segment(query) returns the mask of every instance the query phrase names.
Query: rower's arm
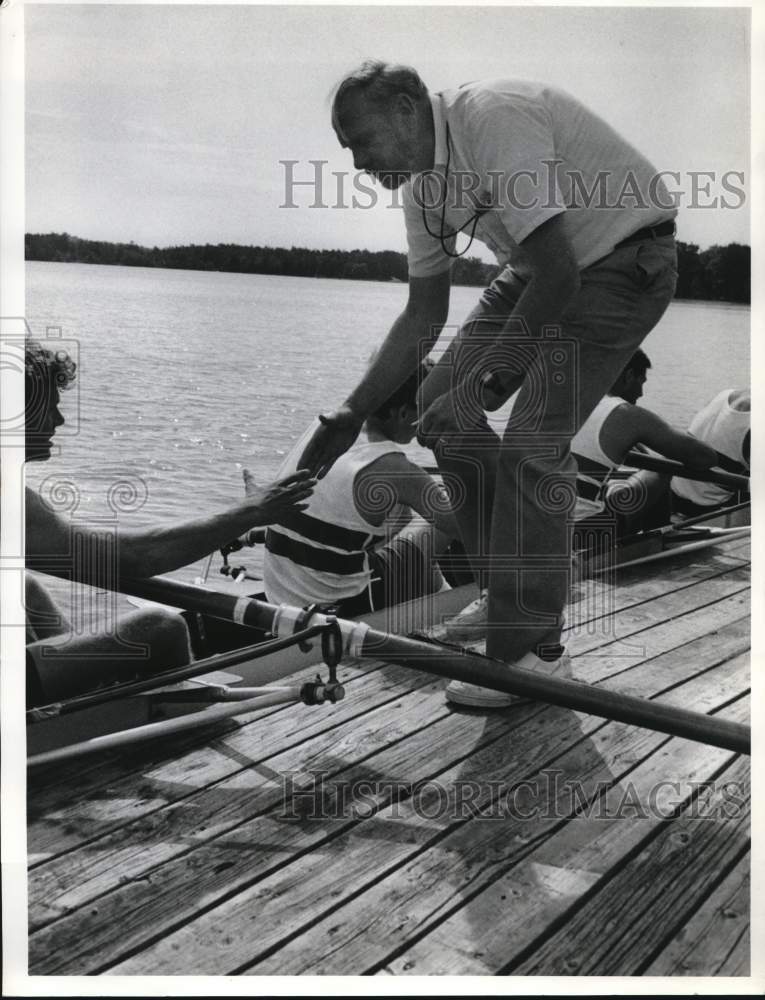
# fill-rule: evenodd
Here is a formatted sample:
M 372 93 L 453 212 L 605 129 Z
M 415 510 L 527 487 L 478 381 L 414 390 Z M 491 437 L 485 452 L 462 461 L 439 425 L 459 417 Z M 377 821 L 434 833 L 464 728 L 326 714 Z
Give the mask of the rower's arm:
M 113 567 L 114 572 L 125 576 L 146 577 L 176 569 L 202 558 L 255 526 L 278 523 L 281 517 L 306 506 L 303 502 L 312 492 L 313 480 L 300 472 L 260 488 L 245 472 L 245 497 L 222 512 L 177 523 L 133 530 L 100 528 L 68 521 L 55 512 L 31 489 L 26 489 L 26 554 L 30 568 L 45 572 L 57 569 L 72 571 L 81 579 L 89 573 L 91 566 Z M 72 565 L 79 558 L 80 565 Z
M 440 482 L 401 454 L 388 454 L 377 460 L 359 475 L 354 483 L 354 503 L 360 516 L 374 524 L 381 524 L 397 503 L 413 509 L 450 539 L 459 538 L 456 520 L 452 511 L 448 491 Z M 389 502 L 386 508 L 382 509 L 386 497 Z
M 632 407 L 634 420 L 631 430 L 631 440 L 624 453 L 636 443 L 641 443 L 646 445 L 668 458 L 678 461 L 690 468 L 703 470 L 716 466 L 718 457 L 716 451 L 703 442 L 689 434 L 676 430 L 656 414 L 641 407 Z M 617 419 L 620 408 L 611 415 Z
M 82 579 L 89 575 L 92 567 L 99 566 L 103 574 L 111 566 L 115 575 L 146 577 L 176 569 L 205 556 L 252 526 L 251 520 L 234 510 L 230 516 L 199 518 L 176 525 L 161 526 L 137 530 L 95 528 L 90 525 L 71 522 L 54 512 L 32 490 L 26 489 L 26 556 L 29 567 L 41 572 L 67 571 Z

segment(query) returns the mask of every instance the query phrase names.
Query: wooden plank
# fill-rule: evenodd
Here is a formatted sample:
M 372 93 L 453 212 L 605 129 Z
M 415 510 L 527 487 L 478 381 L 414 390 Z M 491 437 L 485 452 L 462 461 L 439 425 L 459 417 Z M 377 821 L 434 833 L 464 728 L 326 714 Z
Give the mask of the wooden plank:
M 748 853 L 733 868 L 691 918 L 643 971 L 644 975 L 653 976 L 750 975 L 749 950 L 741 944 L 748 941 L 750 898 L 750 858 Z M 727 971 L 731 966 L 731 957 L 740 951 L 744 951 L 743 960 L 734 959 L 735 972 Z
M 575 677 L 589 681 L 627 669 L 648 659 L 712 633 L 717 629 L 749 614 L 749 591 L 745 590 L 701 607 L 672 611 L 662 610 L 662 619 L 657 625 L 647 609 L 624 623 L 620 614 L 618 621 L 618 635 L 612 636 L 610 643 L 604 642 L 605 636 L 599 637 L 600 641 L 593 641 L 593 637 L 585 635 L 564 636 L 567 648 L 575 660 Z
M 749 927 L 747 928 L 729 955 L 725 962 L 720 968 L 718 974 L 720 976 L 749 976 L 751 965 L 750 957 L 752 952 Z
M 747 686 L 751 633 L 749 616 L 718 626 L 712 634 L 704 633 L 697 638 L 644 661 L 627 660 L 608 657 L 608 646 L 603 649 L 607 679 L 610 687 L 636 695 L 671 689 L 675 683 L 684 684 L 691 678 L 735 657 L 742 657 L 741 663 L 746 665 L 746 673 L 741 675 L 742 690 Z M 573 660 L 573 669 L 577 677 L 588 680 L 595 674 L 595 682 L 604 665 L 588 666 L 588 659 L 582 658 Z
M 586 594 L 596 606 L 602 601 L 604 592 L 611 591 L 619 608 L 652 600 L 676 591 L 686 589 L 704 580 L 724 576 L 746 580 L 748 573 L 748 563 L 737 555 L 711 550 L 704 559 L 670 561 L 652 569 L 636 567 L 633 571 L 624 570 L 609 578 L 604 575 L 582 581 Z M 576 602 L 568 607 L 567 615 L 572 622 L 579 620 L 588 609 L 587 599 Z
M 556 762 L 554 772 L 541 771 L 528 780 L 526 801 L 515 800 L 504 814 L 475 818 L 372 885 L 365 892 L 285 944 L 250 970 L 254 974 L 331 974 L 350 974 L 355 971 L 372 971 L 384 965 L 399 950 L 453 912 L 462 910 L 466 897 L 474 896 L 503 876 L 509 864 L 520 860 L 570 816 L 579 796 L 583 806 L 592 803 L 597 793 L 617 784 L 636 762 L 650 758 L 652 774 L 666 773 L 667 761 L 648 756 L 665 741 L 659 736 L 611 724 Z M 458 952 L 464 939 L 464 914 L 455 917 L 445 952 Z M 441 953 L 428 967 L 429 971 L 458 974 L 476 969 L 463 969 L 462 956 L 444 969 Z M 568 890 L 579 892 L 589 889 L 591 874 L 573 872 L 569 879 Z M 427 954 L 431 938 L 426 938 L 424 946 L 406 954 L 415 964 L 412 969 L 396 966 L 396 972 L 421 971 L 419 957 Z M 689 745 L 679 765 L 694 774 L 698 766 Z M 515 903 L 518 891 L 502 892 L 499 897 L 500 911 Z M 467 936 L 480 954 L 480 934 Z
M 33 865 L 49 859 L 108 834 L 125 823 L 193 795 L 201 787 L 215 783 L 290 747 L 300 744 L 428 684 L 431 679 L 405 668 L 378 664 L 350 680 L 347 699 L 333 706 L 291 706 L 277 712 L 257 713 L 254 721 L 227 729 L 213 740 L 209 731 L 189 737 L 185 754 L 174 740 L 131 753 L 126 773 L 117 760 L 105 763 L 100 773 L 91 772 L 91 782 L 75 795 L 69 781 L 57 790 L 47 788 L 39 797 L 29 796 L 28 852 Z M 134 771 L 136 761 L 144 758 L 144 767 Z M 366 680 L 363 685 L 355 682 L 362 677 Z
M 650 803 L 659 783 L 667 779 L 678 782 L 676 801 L 682 802 L 690 796 L 698 782 L 710 780 L 732 757 L 712 747 L 699 754 L 699 746 L 673 738 L 629 773 L 625 788 L 618 784 L 600 800 L 599 810 L 574 818 L 479 893 L 468 897 L 453 913 L 409 947 L 401 948 L 398 956 L 385 963 L 395 974 L 495 974 L 538 943 L 594 883 L 593 879 L 603 878 L 653 835 L 663 820 Z M 748 702 L 741 700 L 723 711 L 727 718 L 742 718 L 748 711 Z M 634 802 L 634 815 L 625 808 Z
M 359 891 L 410 856 L 419 854 L 431 840 L 439 841 L 444 831 L 460 823 L 452 806 L 461 793 L 456 787 L 456 782 L 475 781 L 477 806 L 550 763 L 550 750 L 563 732 L 570 747 L 564 753 L 574 755 L 577 779 L 595 769 L 599 780 L 614 780 L 608 766 L 604 772 L 600 740 L 586 739 L 588 719 L 580 720 L 572 713 L 550 708 L 541 714 L 536 724 L 544 727 L 528 736 L 522 728 L 514 736 L 512 745 L 497 759 L 487 761 L 484 755 L 475 755 L 454 773 L 441 774 L 438 786 L 446 800 L 434 803 L 416 798 L 378 814 L 332 844 L 332 850 L 322 854 L 320 866 L 313 855 L 301 858 L 168 935 L 130 959 L 109 969 L 114 974 L 168 974 L 177 963 L 179 954 L 193 955 L 193 970 L 201 973 L 212 968 L 233 972 L 252 963 L 262 951 L 279 945 L 281 941 Z M 647 753 L 664 738 L 654 733 L 644 733 L 617 727 L 630 744 L 620 746 L 614 760 L 616 770 L 628 767 L 635 740 L 647 740 Z M 515 831 L 490 817 L 488 827 L 502 835 L 503 846 L 527 851 L 525 820 L 519 820 Z M 364 927 L 364 944 L 373 949 L 378 938 L 374 928 L 368 937 L 364 924 L 353 918 L 351 934 L 356 937 Z M 257 941 L 246 930 L 257 911 L 259 923 Z M 482 870 L 490 866 L 491 855 L 481 852 L 476 864 Z M 319 933 L 320 947 L 325 950 L 333 936 Z M 443 885 L 441 864 L 433 868 L 435 881 Z M 387 906 L 372 908 L 381 918 L 387 911 Z
M 247 763 L 248 765 L 250 762 L 250 760 L 248 760 Z M 181 773 L 183 773 L 183 769 L 181 769 Z M 740 608 L 740 603 L 739 606 Z M 130 877 L 129 875 L 128 877 Z M 718 601 L 718 603 L 719 603 L 719 602 Z M 740 637 L 739 636 L 739 638 L 740 638 Z M 246 765 L 245 764 L 245 766 L 246 766 Z
M 47 864 L 44 871 L 30 883 L 30 900 L 35 920 L 42 921 L 50 917 L 49 905 L 53 906 L 53 914 L 60 912 L 59 908 L 75 904 L 74 900 L 66 898 L 67 888 L 73 882 L 78 893 L 91 893 L 83 898 L 91 898 L 95 888 L 101 891 L 102 871 L 112 880 L 125 850 L 129 856 L 122 878 L 138 877 L 142 870 L 158 863 L 160 859 L 152 851 L 149 859 L 136 859 L 131 837 L 140 839 L 141 825 L 133 831 L 130 827 L 125 834 L 116 832 L 109 838 L 101 838 L 89 849 L 61 859 L 60 863 Z M 116 785 L 114 791 L 121 810 L 132 794 L 139 804 L 144 796 L 156 799 L 158 794 L 178 796 L 184 792 L 183 810 L 192 815 L 207 813 L 194 797 L 197 786 L 227 776 L 234 764 L 236 772 L 254 759 L 265 759 L 264 747 L 275 746 L 275 741 L 267 734 L 258 736 L 252 731 L 246 730 L 230 737 L 212 754 L 203 750 L 146 775 L 145 786 Z M 643 680 L 659 688 L 666 683 L 666 671 L 659 666 L 655 671 L 643 673 Z M 148 822 L 152 845 L 163 828 L 172 827 L 172 821 L 160 817 Z M 686 667 L 692 672 L 704 667 L 704 661 L 686 660 Z M 651 692 L 655 687 L 643 686 L 642 693 Z M 34 909 L 38 900 L 43 904 L 41 912 Z M 253 758 L 254 748 L 260 751 L 259 757 Z M 89 821 L 87 814 L 82 821 L 86 828 Z M 191 796 L 187 796 L 190 784 L 193 790 Z M 726 648 L 723 636 L 720 649 Z M 380 679 L 376 673 L 369 681 Z M 144 866 L 135 869 L 138 861 Z M 676 674 L 674 682 L 680 681 Z
M 113 772 L 120 764 L 113 761 L 103 766 L 113 779 L 104 784 L 99 780 L 92 782 L 84 799 L 72 802 L 69 784 L 63 782 L 64 802 L 54 793 L 42 797 L 40 806 L 30 797 L 29 851 L 35 863 L 94 838 L 141 813 L 152 813 L 165 802 L 156 798 L 156 787 L 147 788 L 141 771 L 135 772 L 133 781 L 124 786 Z M 620 637 L 595 653 L 610 636 L 576 636 L 568 643 L 574 655 L 585 650 L 591 654 L 590 658 L 576 661 L 575 677 L 591 683 L 641 662 L 647 655 L 658 655 L 666 649 L 694 640 L 698 635 L 720 626 L 748 605 L 746 593 L 738 592 L 718 600 L 704 610 L 683 614 L 688 605 L 688 594 L 683 593 L 669 597 L 663 614 L 671 616 L 670 621 L 652 628 L 646 626 L 652 619 L 644 609 L 624 611 L 625 619 L 620 618 Z M 336 721 L 358 712 L 356 697 L 331 708 L 321 707 L 307 726 L 295 730 L 293 710 L 280 712 L 275 717 L 285 720 L 283 729 L 275 731 L 295 742 L 318 731 L 330 728 Z M 739 585 L 738 581 L 712 580 L 699 585 L 703 590 L 697 599 L 712 599 Z M 225 737 L 226 743 L 248 755 L 253 752 L 253 737 L 245 727 Z M 206 774 L 207 750 L 202 746 L 193 758 L 189 758 L 186 770 L 194 770 L 200 782 Z M 187 782 L 181 783 L 180 795 L 188 793 Z M 148 749 L 145 754 L 156 759 L 157 750 Z M 167 745 L 159 754 L 165 758 L 170 751 Z M 640 637 L 630 643 L 630 631 Z M 412 687 L 419 682 L 410 679 L 408 683 Z M 119 795 L 112 790 L 113 785 L 119 788 Z
M 690 589 L 708 580 L 718 579 L 747 580 L 750 572 L 750 564 L 736 555 L 726 555 L 693 561 L 689 559 L 673 561 L 655 566 L 637 566 L 633 569 L 624 569 L 615 575 L 603 575 L 583 581 L 585 593 L 598 597 L 606 590 L 611 590 L 621 606 L 630 606 Z M 570 607 L 572 617 L 577 617 L 577 613 L 586 608 L 586 601 L 578 600 Z
M 291 818 L 291 808 L 285 813 L 283 788 L 275 787 L 270 774 L 265 782 L 257 772 L 244 776 L 251 786 L 260 779 L 268 787 L 259 804 L 271 804 L 270 812 L 256 816 L 254 809 L 241 810 L 239 823 L 203 841 L 207 827 L 180 815 L 177 838 L 183 838 L 187 849 L 169 864 L 152 863 L 150 843 L 136 845 L 145 852 L 143 869 L 126 873 L 126 865 L 115 867 L 108 890 L 90 899 L 70 880 L 68 902 L 80 908 L 30 935 L 30 969 L 36 974 L 94 972 L 152 940 L 166 928 L 175 928 L 195 913 L 282 866 L 294 856 L 331 839 L 337 833 L 361 821 L 357 809 L 375 810 L 406 795 L 410 783 L 427 779 L 473 753 L 501 756 L 508 724 L 507 712 L 488 719 L 475 713 L 454 715 L 427 725 L 428 714 L 444 703 L 423 700 L 421 712 L 409 706 L 406 716 L 411 738 L 393 743 L 392 726 L 377 718 L 377 738 L 391 743 L 371 760 L 354 763 L 350 746 L 329 748 L 329 753 L 300 761 L 291 756 L 280 764 L 285 775 L 308 790 L 308 815 Z M 517 708 L 516 720 L 538 758 L 542 747 L 529 736 L 536 731 L 534 721 L 544 711 L 531 705 Z M 325 865 L 329 847 L 309 856 L 309 867 L 315 871 Z M 561 735 L 560 729 L 546 734 L 555 748 L 572 734 Z M 323 776 L 318 804 L 314 795 L 314 778 L 319 773 Z M 331 774 L 331 762 L 348 765 Z M 191 955 L 183 957 L 182 971 L 187 971 Z M 190 838 L 196 838 L 196 851 L 189 851 Z M 223 967 L 218 963 L 209 970 L 220 973 Z M 369 790 L 369 781 L 380 783 Z
M 721 775 L 700 811 L 688 809 L 677 819 L 665 824 L 657 837 L 553 934 L 526 961 L 512 966 L 513 975 L 639 975 L 668 934 L 675 933 L 691 916 L 719 879 L 719 875 L 737 863 L 749 848 L 749 760 L 738 760 Z M 716 944 L 705 940 L 700 942 L 699 975 L 713 975 L 716 965 Z
M 448 714 L 440 683 L 431 681 L 359 717 L 352 717 L 309 740 L 276 754 L 284 740 L 286 721 L 281 718 L 255 732 L 249 727 L 207 749 L 169 763 L 148 773 L 135 809 L 141 814 L 131 822 L 124 822 L 133 804 L 123 798 L 125 789 L 117 786 L 115 809 L 123 820 L 117 828 L 35 868 L 29 876 L 29 925 L 33 929 L 97 897 L 125 879 L 138 879 L 161 862 L 169 860 L 281 803 L 284 774 L 294 774 L 297 781 L 302 771 L 334 773 Z M 91 817 L 86 806 L 78 819 L 83 828 Z M 144 803 L 153 789 L 152 811 Z
M 63 802 L 57 795 L 51 808 L 50 795 L 41 816 L 32 809 L 29 836 L 29 850 L 33 860 L 39 861 L 93 840 L 142 815 L 148 815 L 165 805 L 189 796 L 199 786 L 220 780 L 245 766 L 236 754 L 242 754 L 246 764 L 266 759 L 269 754 L 323 731 L 380 703 L 378 692 L 395 695 L 425 683 L 426 679 L 405 668 L 388 667 L 370 674 L 361 693 L 334 707 L 315 709 L 312 722 L 296 731 L 293 715 L 285 711 L 269 716 L 276 723 L 267 729 L 246 727 L 227 736 L 221 745 L 225 750 L 211 754 L 206 747 L 199 748 L 177 764 L 163 765 L 118 783 L 113 773 L 114 763 L 106 765 L 106 772 L 114 778 L 106 787 L 98 785 L 83 796 L 72 799 L 69 792 Z M 638 655 L 625 660 L 622 648 L 613 644 L 604 648 L 599 656 L 587 661 L 575 660 L 575 677 L 593 683 L 641 662 Z M 655 676 L 656 669 L 676 672 L 679 681 L 683 681 L 689 660 L 699 655 L 698 643 L 691 642 L 676 654 L 653 666 L 641 665 L 644 676 Z M 721 657 L 698 661 L 708 666 L 733 653 L 726 640 L 730 638 L 739 644 L 743 627 L 741 622 L 722 627 L 713 644 Z M 654 650 L 669 641 L 670 649 L 674 642 L 674 629 L 659 628 L 658 632 L 646 631 Z M 724 603 L 697 619 L 704 629 L 717 626 L 720 611 L 727 607 Z M 663 677 L 656 675 L 657 690 L 666 685 Z
M 743 538 L 724 544 L 721 548 L 725 555 L 731 557 L 735 557 L 749 561 L 751 560 L 751 539 Z

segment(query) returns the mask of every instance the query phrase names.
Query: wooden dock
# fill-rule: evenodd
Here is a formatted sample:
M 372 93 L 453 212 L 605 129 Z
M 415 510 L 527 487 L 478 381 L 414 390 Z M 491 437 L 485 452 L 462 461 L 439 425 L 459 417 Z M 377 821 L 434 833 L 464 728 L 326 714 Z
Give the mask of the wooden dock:
M 29 974 L 167 975 L 430 974 L 749 976 L 749 759 L 727 751 L 542 704 L 525 703 L 492 714 L 447 706 L 443 682 L 404 667 L 353 661 L 339 669 L 348 693 L 339 705 L 262 710 L 234 724 L 108 756 L 85 758 L 29 774 Z M 586 599 L 568 610 L 575 679 L 743 722 L 749 719 L 749 544 L 739 541 L 622 573 L 616 585 L 591 581 Z

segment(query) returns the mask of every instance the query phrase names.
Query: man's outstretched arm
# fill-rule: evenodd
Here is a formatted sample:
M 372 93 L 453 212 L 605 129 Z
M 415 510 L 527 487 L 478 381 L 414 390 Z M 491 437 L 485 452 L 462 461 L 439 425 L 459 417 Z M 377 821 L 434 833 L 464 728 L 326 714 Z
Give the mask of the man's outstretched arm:
M 302 470 L 293 475 L 262 487 L 256 485 L 248 471 L 244 473 L 246 496 L 222 512 L 174 524 L 133 530 L 118 530 L 113 534 L 103 530 L 97 532 L 86 524 L 75 526 L 56 513 L 32 490 L 26 489 L 26 553 L 29 567 L 44 572 L 49 569 L 66 569 L 85 574 L 89 565 L 106 566 L 117 556 L 119 573 L 126 576 L 145 577 L 173 570 L 202 558 L 251 528 L 279 522 L 280 518 L 295 510 L 302 510 L 313 489 L 313 480 Z M 75 561 L 80 545 L 84 556 L 81 567 L 67 565 L 67 561 Z M 76 534 L 81 539 L 74 548 Z
M 317 429 L 300 458 L 298 465 L 321 478 L 338 458 L 353 444 L 366 418 L 373 412 L 414 372 L 424 356 L 435 343 L 448 315 L 450 284 L 450 271 L 445 271 L 432 277 L 410 278 L 407 306 L 394 323 L 377 355 L 362 379 L 343 404 L 332 413 L 320 416 L 321 426 Z

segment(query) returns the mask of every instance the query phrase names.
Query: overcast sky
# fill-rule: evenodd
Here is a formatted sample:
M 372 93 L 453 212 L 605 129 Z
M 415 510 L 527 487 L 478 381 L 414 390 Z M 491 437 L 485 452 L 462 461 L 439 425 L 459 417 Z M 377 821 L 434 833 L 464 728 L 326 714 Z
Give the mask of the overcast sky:
M 749 11 L 741 9 L 645 8 L 397 7 L 263 6 L 31 5 L 26 6 L 27 232 L 65 231 L 82 237 L 160 245 L 199 242 L 404 250 L 403 219 L 383 191 L 375 209 L 309 208 L 314 195 L 305 187 L 295 190 L 296 209 L 285 208 L 285 159 L 300 160 L 294 175 L 302 180 L 314 175 L 308 160 L 326 160 L 324 202 L 336 202 L 333 172 L 353 170 L 349 154 L 339 147 L 329 124 L 327 96 L 336 80 L 366 56 L 411 63 L 434 91 L 483 77 L 513 76 L 561 85 L 601 114 L 662 169 L 680 172 L 685 193 L 679 220 L 680 239 L 700 244 L 749 242 L 748 204 L 734 209 L 708 207 L 715 196 L 739 203 L 720 186 L 727 171 L 749 172 Z M 690 207 L 691 170 L 715 174 L 696 208 Z

